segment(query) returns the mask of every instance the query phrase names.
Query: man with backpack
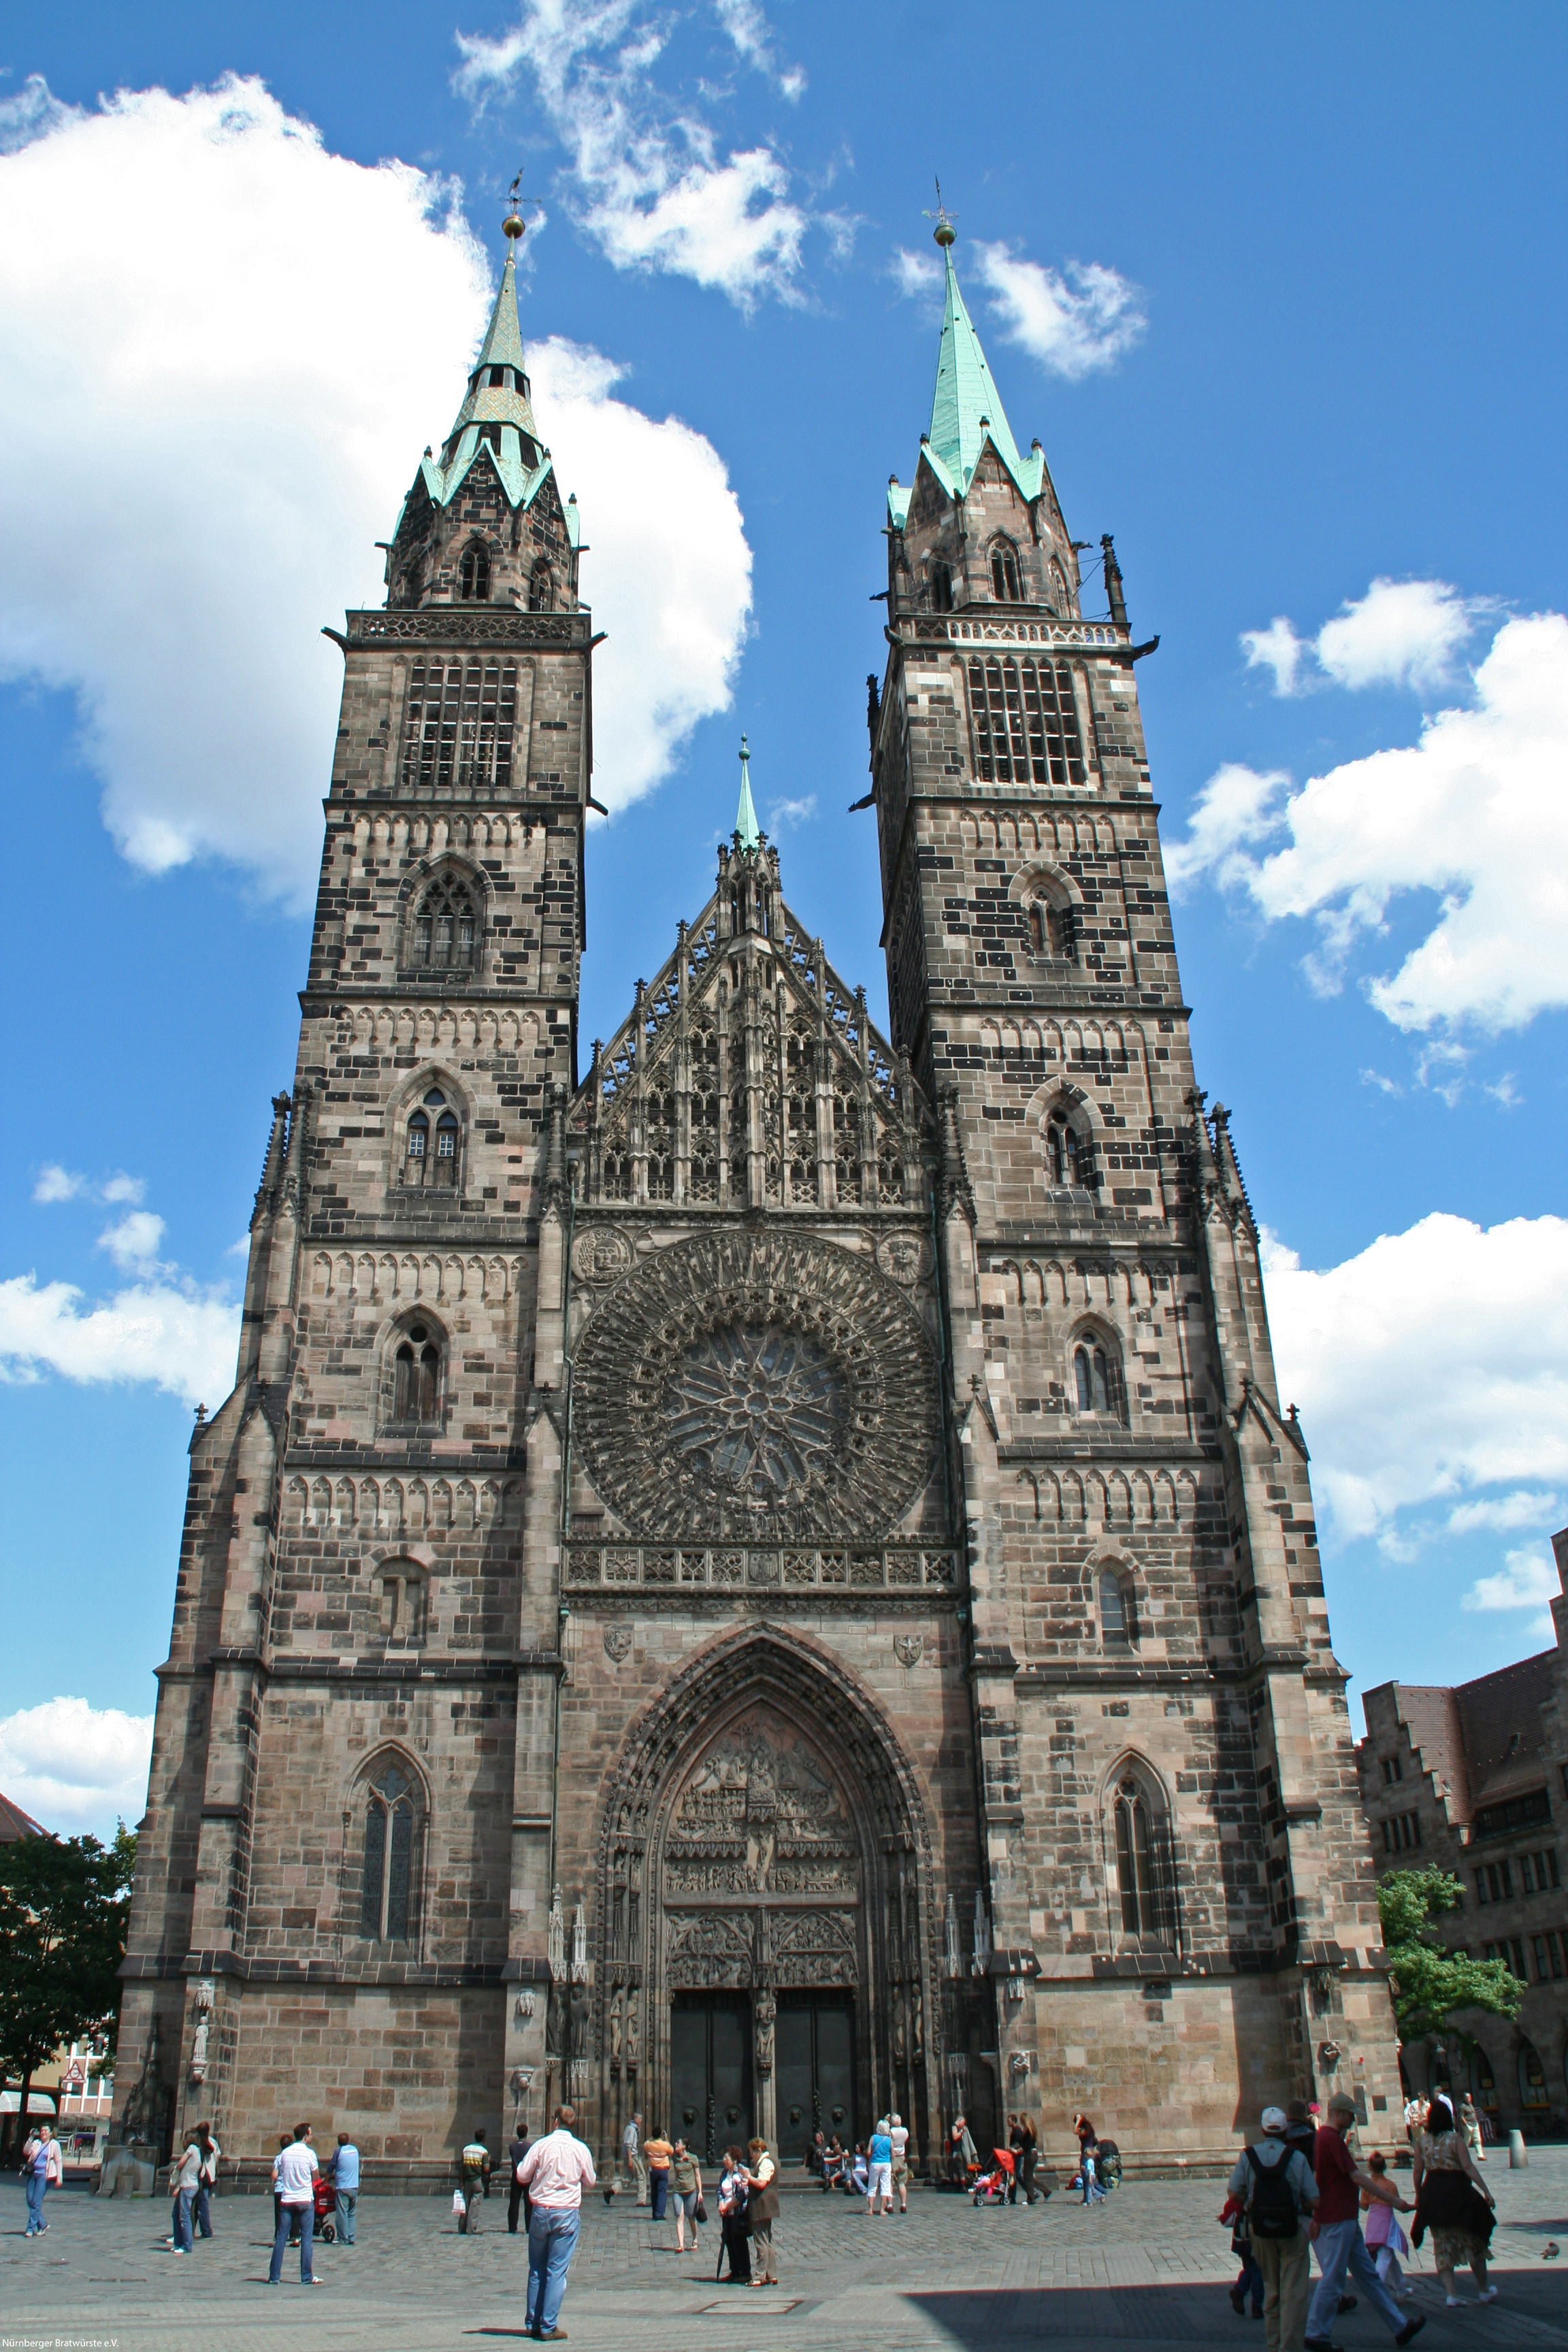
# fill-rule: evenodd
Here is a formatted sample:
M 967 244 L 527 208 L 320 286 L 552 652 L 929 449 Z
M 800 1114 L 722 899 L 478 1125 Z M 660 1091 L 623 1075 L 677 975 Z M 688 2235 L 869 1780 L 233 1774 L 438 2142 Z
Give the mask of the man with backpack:
M 1227 2196 L 1239 2204 L 1252 2247 L 1252 2257 L 1263 2273 L 1266 2352 L 1303 2352 L 1308 2308 L 1310 2223 L 1320 2195 L 1312 2169 L 1300 2151 L 1286 2147 L 1286 2113 L 1276 2105 L 1262 2111 L 1260 2141 L 1244 2149 L 1229 2180 Z

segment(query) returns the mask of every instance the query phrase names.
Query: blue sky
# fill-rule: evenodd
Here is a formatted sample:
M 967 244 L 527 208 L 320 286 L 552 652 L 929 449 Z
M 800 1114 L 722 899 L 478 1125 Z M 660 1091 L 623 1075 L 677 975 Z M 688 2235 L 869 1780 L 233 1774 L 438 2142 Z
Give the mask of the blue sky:
M 1568 1521 L 1568 1228 L 1563 1225 L 1567 627 L 1563 435 L 1566 21 L 1559 8 L 1431 6 L 1161 9 L 706 5 L 415 8 L 10 8 L 0 61 L 0 411 L 11 456 L 0 498 L 0 717 L 12 874 L 8 1149 L 0 1163 L 0 1438 L 6 1485 L 0 1785 L 64 1827 L 135 1809 L 154 1663 L 164 1654 L 193 1403 L 219 1402 L 269 1094 L 290 1076 L 338 663 L 319 625 L 378 593 L 379 556 L 420 449 L 449 424 L 495 268 L 502 196 L 521 160 L 532 197 L 523 310 L 542 427 L 582 505 L 600 654 L 596 788 L 616 814 L 592 835 L 583 1035 L 606 1034 L 707 892 L 743 726 L 791 899 L 883 1005 L 872 819 L 844 813 L 865 788 L 864 677 L 880 666 L 883 485 L 911 474 L 933 376 L 932 174 L 958 219 L 957 263 L 1016 436 L 1040 436 L 1076 537 L 1114 530 L 1135 627 L 1162 644 L 1139 672 L 1201 1082 L 1226 1102 L 1271 1255 L 1276 1348 L 1314 1451 L 1336 1650 L 1355 1682 L 1459 1680 L 1545 1644 L 1551 1528 Z

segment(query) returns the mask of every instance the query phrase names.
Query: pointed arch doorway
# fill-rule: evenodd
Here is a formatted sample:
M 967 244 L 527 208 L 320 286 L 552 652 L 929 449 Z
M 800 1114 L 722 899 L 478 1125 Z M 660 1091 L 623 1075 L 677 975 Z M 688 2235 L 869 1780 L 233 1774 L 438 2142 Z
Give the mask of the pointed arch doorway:
M 600 1916 L 601 2111 L 616 2137 L 633 2110 L 715 2160 L 725 2145 L 757 2133 L 787 2158 L 803 2157 L 816 2129 L 863 2137 L 875 2116 L 898 2106 L 923 2155 L 931 2133 L 927 2032 L 934 1958 L 930 1837 L 907 1761 L 881 1713 L 834 1659 L 793 1634 L 771 1628 L 716 1643 L 658 1700 L 630 1738 L 606 1812 Z

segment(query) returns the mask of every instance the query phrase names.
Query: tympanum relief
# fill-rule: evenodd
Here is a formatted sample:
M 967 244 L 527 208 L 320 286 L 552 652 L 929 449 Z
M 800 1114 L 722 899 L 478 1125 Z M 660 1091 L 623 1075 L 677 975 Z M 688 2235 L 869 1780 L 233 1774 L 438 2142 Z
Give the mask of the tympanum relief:
M 795 1728 L 769 1711 L 755 1710 L 709 1747 L 690 1773 L 674 1805 L 664 1855 L 666 1895 L 794 1896 L 827 1895 L 850 1903 L 858 1896 L 857 1851 L 852 1826 L 837 1790 Z

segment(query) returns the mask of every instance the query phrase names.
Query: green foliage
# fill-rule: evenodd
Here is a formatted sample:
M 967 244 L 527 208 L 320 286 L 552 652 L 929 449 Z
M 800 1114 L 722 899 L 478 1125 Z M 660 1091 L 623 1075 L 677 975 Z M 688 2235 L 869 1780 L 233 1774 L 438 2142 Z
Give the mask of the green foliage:
M 1403 2041 L 1443 2031 L 1456 2011 L 1472 2008 L 1509 2018 L 1517 2015 L 1525 1989 L 1502 1962 L 1478 1960 L 1462 1952 L 1448 1952 L 1429 1927 L 1430 1915 L 1452 1910 L 1463 1901 L 1460 1883 L 1449 1874 L 1436 1868 L 1389 1873 L 1377 1883 L 1377 1898 L 1397 2025 Z
M 121 1824 L 110 1848 L 89 1835 L 63 1841 L 43 1834 L 0 1845 L 0 2073 L 26 2081 L 60 2044 L 113 2026 L 121 1998 L 118 1970 L 124 1955 L 136 1838 Z

